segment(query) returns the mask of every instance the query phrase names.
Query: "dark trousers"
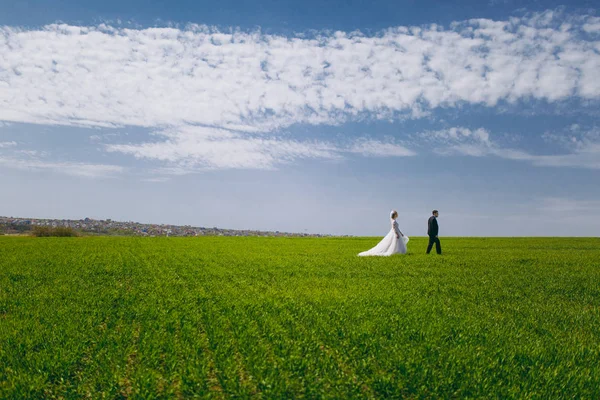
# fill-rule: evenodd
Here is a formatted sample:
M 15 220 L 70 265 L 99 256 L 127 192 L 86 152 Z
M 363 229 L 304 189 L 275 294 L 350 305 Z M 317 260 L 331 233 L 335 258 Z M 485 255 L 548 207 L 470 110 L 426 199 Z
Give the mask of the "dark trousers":
M 441 254 L 442 250 L 441 249 L 440 239 L 435 236 L 429 236 L 429 243 L 427 249 L 427 254 L 429 254 L 432 248 L 434 243 L 435 243 L 436 247 L 436 250 L 437 254 Z

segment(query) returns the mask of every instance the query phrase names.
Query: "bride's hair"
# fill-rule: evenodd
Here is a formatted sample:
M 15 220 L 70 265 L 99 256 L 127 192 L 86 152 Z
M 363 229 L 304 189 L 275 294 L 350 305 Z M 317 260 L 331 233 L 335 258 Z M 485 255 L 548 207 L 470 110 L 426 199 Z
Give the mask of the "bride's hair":
M 390 215 L 390 219 L 391 217 L 393 220 L 394 216 L 396 216 L 398 215 L 397 211 L 393 210 Z

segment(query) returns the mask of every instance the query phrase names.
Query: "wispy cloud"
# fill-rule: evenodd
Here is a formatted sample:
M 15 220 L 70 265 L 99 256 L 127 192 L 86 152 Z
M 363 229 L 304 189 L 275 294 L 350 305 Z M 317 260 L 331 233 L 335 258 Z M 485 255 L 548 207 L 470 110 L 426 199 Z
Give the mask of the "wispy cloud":
M 589 33 L 596 33 L 596 34 L 600 33 L 600 17 L 592 17 L 588 18 L 586 23 L 583 24 L 583 30 Z
M 100 164 L 94 164 L 71 162 L 56 162 L 34 159 L 7 157 L 0 156 L 0 165 L 8 168 L 32 171 L 47 171 L 74 176 L 90 178 L 95 178 L 110 177 L 123 172 L 124 168 L 120 166 Z
M 169 167 L 162 173 L 176 174 L 205 169 L 274 169 L 280 164 L 290 163 L 302 159 L 341 159 L 344 153 L 357 153 L 367 156 L 409 156 L 417 154 L 412 151 L 392 142 L 381 142 L 370 139 L 356 139 L 349 145 L 343 145 L 322 141 L 298 141 L 290 138 L 259 135 L 254 135 L 221 129 L 202 127 L 184 126 L 157 132 L 156 135 L 165 139 L 159 141 L 134 144 L 117 144 L 107 145 L 107 151 L 129 154 L 136 157 L 164 161 Z
M 159 183 L 166 182 L 170 180 L 170 178 L 166 176 L 160 176 L 156 177 L 140 179 L 145 182 Z
M 11 142 L 0 142 L 0 148 L 4 148 L 13 147 L 17 145 L 18 144 L 14 141 L 9 141 Z
M 558 101 L 571 97 L 599 99 L 600 83 L 595 76 L 600 67 L 599 41 L 595 29 L 597 17 L 566 17 L 547 12 L 507 21 L 480 19 L 453 24 L 449 30 L 438 26 L 392 28 L 373 36 L 342 32 L 317 35 L 311 38 L 274 36 L 253 32 L 224 33 L 204 26 L 192 25 L 185 29 L 166 28 L 126 29 L 103 25 L 92 27 L 49 25 L 40 30 L 27 30 L 5 26 L 0 29 L 0 120 L 55 124 L 156 126 L 189 123 L 220 127 L 243 126 L 266 128 L 300 123 L 333 123 L 367 113 L 374 118 L 388 118 L 395 113 L 418 113 L 425 109 L 454 106 L 462 102 L 492 106 L 503 100 L 514 102 L 529 98 Z
M 553 167 L 574 167 L 596 169 L 600 169 L 600 143 L 588 143 L 578 148 L 572 153 L 568 154 L 533 156 L 529 156 L 529 158 L 535 165 Z
M 559 214 L 565 214 L 569 215 L 578 214 L 589 214 L 593 213 L 595 216 L 600 210 L 600 200 L 580 200 L 568 198 L 556 197 L 542 198 L 538 209 L 545 213 L 550 213 L 554 215 Z
M 416 152 L 400 144 L 395 143 L 392 139 L 385 142 L 366 138 L 360 138 L 355 140 L 353 144 L 346 149 L 340 149 L 340 151 L 347 151 L 345 152 L 360 154 L 364 156 L 385 157 L 400 157 L 413 156 L 417 154 Z
M 0 26 L 0 120 L 27 123 L 111 127 L 129 125 L 146 127 L 158 131 L 164 140 L 152 142 L 108 145 L 107 150 L 166 162 L 169 168 L 274 168 L 277 164 L 312 158 L 336 158 L 348 152 L 369 156 L 410 156 L 415 152 L 399 143 L 362 139 L 349 146 L 323 141 L 300 141 L 280 136 L 281 129 L 300 123 L 318 125 L 368 119 L 422 118 L 437 108 L 459 107 L 467 103 L 494 107 L 500 102 L 516 105 L 533 99 L 553 103 L 574 99 L 597 104 L 600 99 L 600 42 L 598 17 L 547 12 L 501 21 L 478 19 L 454 23 L 448 28 L 437 26 L 391 28 L 373 35 L 351 32 L 321 33 L 288 37 L 241 31 L 226 32 L 193 24 L 184 29 L 170 28 L 128 29 L 106 25 L 92 26 L 50 25 L 37 29 Z M 455 143 L 453 150 L 474 156 L 492 154 L 508 158 L 529 159 L 538 165 L 577 165 L 584 159 L 583 165 L 595 167 L 595 148 L 582 149 L 562 158 L 536 157 L 516 150 L 504 149 L 476 135 L 468 137 L 462 132 L 463 143 Z
M 114 165 L 72 162 L 56 161 L 50 160 L 48 152 L 35 150 L 19 148 L 17 143 L 13 141 L 11 142 L 0 142 L 0 159 L 0 166 L 6 168 L 31 171 L 49 171 L 66 175 L 90 178 L 97 178 L 110 177 L 122 173 L 125 169 L 120 166 Z
M 434 145 L 433 151 L 443 155 L 460 155 L 476 157 L 493 156 L 513 160 L 531 162 L 534 166 L 557 167 L 573 167 L 593 169 L 600 169 L 600 136 L 593 131 L 584 132 L 577 136 L 545 134 L 545 138 L 559 142 L 564 146 L 564 154 L 545 155 L 533 154 L 527 151 L 504 146 L 493 139 L 492 134 L 485 129 L 481 128 L 474 130 L 462 127 L 455 127 L 450 129 L 430 132 L 425 132 L 418 135 L 422 139 Z
M 102 164 L 98 164 L 82 162 L 62 161 L 52 160 L 52 156 L 49 152 L 24 148 L 14 141 L 8 142 L 0 142 L 0 167 L 30 171 L 48 171 L 65 175 L 92 178 L 103 178 L 115 176 L 125 171 L 124 167 L 116 165 Z

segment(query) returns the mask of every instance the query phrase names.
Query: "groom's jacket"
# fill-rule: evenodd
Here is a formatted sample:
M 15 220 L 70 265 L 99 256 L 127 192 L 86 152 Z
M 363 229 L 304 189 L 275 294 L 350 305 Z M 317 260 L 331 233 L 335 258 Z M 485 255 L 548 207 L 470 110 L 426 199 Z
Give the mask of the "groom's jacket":
M 439 229 L 436 217 L 435 216 L 431 216 L 428 221 L 428 236 L 434 236 L 432 237 L 438 236 L 438 231 Z

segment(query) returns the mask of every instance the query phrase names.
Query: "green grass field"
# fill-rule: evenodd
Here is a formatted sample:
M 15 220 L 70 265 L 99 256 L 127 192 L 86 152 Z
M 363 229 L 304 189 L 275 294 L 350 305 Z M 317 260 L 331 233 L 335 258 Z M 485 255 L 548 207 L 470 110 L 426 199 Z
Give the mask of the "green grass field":
M 0 398 L 226 398 L 230 397 L 293 398 L 600 398 L 600 239 L 476 239 L 442 238 L 444 256 L 425 255 L 426 238 L 411 238 L 408 255 L 385 258 L 358 258 L 356 254 L 373 246 L 380 238 L 140 238 L 0 238 Z

